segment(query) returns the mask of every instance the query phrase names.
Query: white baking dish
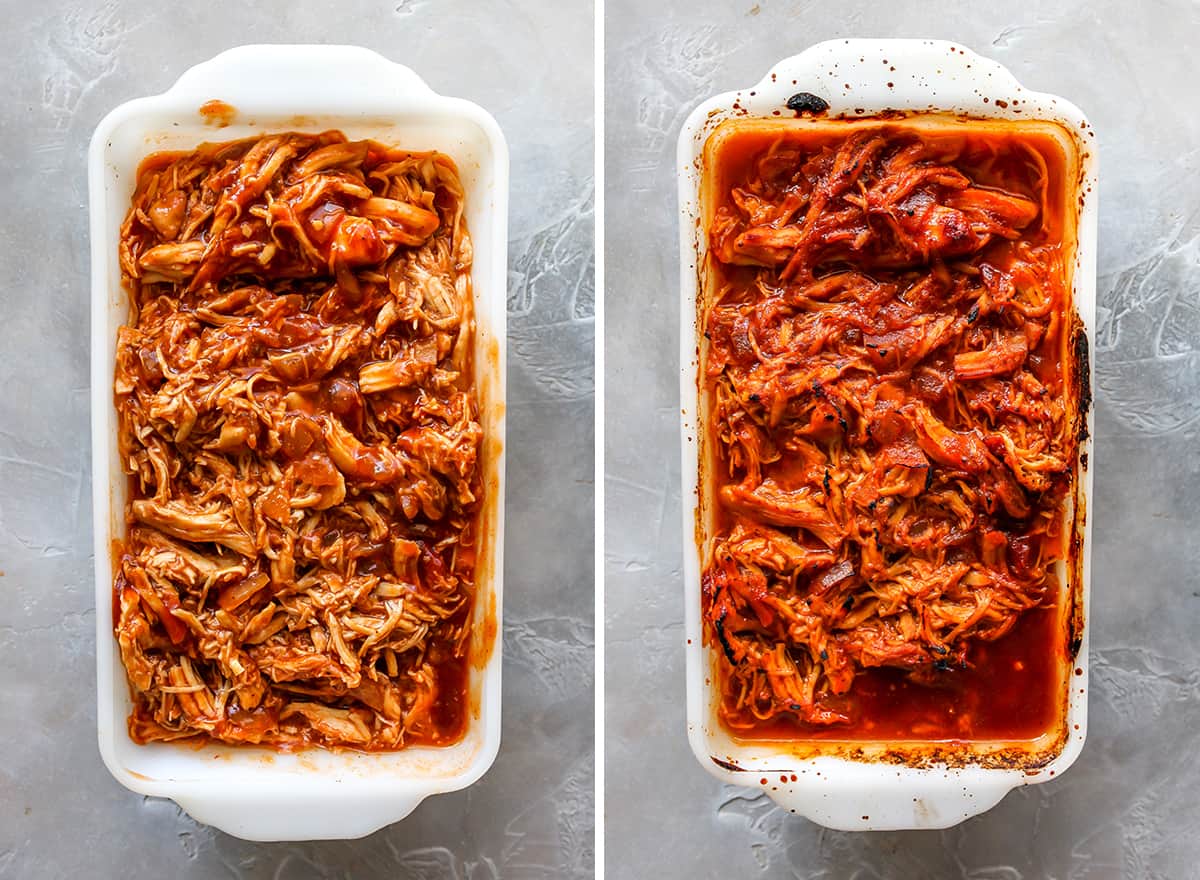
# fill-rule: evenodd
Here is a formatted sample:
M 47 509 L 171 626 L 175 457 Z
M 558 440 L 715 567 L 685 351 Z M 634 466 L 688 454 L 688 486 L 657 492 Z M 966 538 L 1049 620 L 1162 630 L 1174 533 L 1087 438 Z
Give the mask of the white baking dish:
M 100 753 L 111 773 L 125 786 L 142 794 L 171 798 L 196 819 L 243 838 L 263 841 L 360 837 L 407 816 L 427 795 L 464 788 L 484 774 L 498 752 L 500 733 L 500 645 L 503 514 L 508 154 L 503 136 L 492 116 L 471 102 L 437 95 L 411 70 L 359 47 L 240 46 L 188 70 L 166 94 L 126 102 L 98 125 L 88 154 L 92 253 L 92 423 L 96 581 L 98 724 Z M 138 162 L 150 153 L 283 130 L 317 132 L 338 128 L 351 138 L 370 138 L 416 150 L 437 149 L 456 160 L 467 195 L 466 212 L 474 247 L 473 279 L 477 324 L 476 379 L 486 437 L 483 482 L 487 489 L 472 642 L 471 715 L 465 739 L 450 748 L 416 747 L 390 754 L 312 749 L 291 755 L 256 748 L 160 743 L 139 746 L 128 737 L 126 722 L 131 699 L 111 627 L 113 541 L 123 537 L 127 485 L 117 454 L 112 388 L 115 335 L 129 312 L 117 261 L 119 227 L 128 208 Z M 213 99 L 233 108 L 203 115 L 199 108 Z
M 1061 751 L 1031 765 L 964 750 L 961 755 L 930 760 L 880 760 L 877 752 L 734 740 L 718 724 L 711 653 L 703 640 L 700 582 L 705 502 L 700 482 L 702 417 L 697 387 L 702 340 L 696 310 L 707 244 L 701 222 L 701 171 L 703 146 L 716 125 L 729 117 L 792 117 L 785 102 L 797 92 L 813 93 L 829 103 L 828 118 L 867 118 L 885 111 L 1044 121 L 1058 124 L 1080 154 L 1079 207 L 1073 298 L 1091 351 L 1094 331 L 1097 196 L 1094 134 L 1082 113 L 1064 99 L 1025 90 L 1004 67 L 954 43 L 925 40 L 839 40 L 819 44 L 776 65 L 756 86 L 712 97 L 697 107 L 684 124 L 678 144 L 681 270 L 681 372 L 683 509 L 689 740 L 700 763 L 724 782 L 761 788 L 781 805 L 827 827 L 846 830 L 946 828 L 990 808 L 1015 786 L 1044 781 L 1063 773 L 1079 755 L 1086 733 L 1088 583 L 1090 574 L 1087 507 L 1092 477 L 1085 465 L 1080 474 L 1076 505 L 1077 572 L 1071 578 L 1079 644 L 1070 681 Z M 1081 461 L 1087 462 L 1092 450 L 1090 439 L 1081 445 Z

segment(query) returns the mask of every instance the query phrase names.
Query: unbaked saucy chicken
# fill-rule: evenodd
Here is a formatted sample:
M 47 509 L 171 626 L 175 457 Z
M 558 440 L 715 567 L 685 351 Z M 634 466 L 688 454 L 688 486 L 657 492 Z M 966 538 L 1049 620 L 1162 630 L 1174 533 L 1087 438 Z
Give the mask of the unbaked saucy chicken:
M 1065 641 L 1057 563 L 1067 554 L 1064 520 L 1074 488 L 1078 442 L 1072 384 L 1070 275 L 1074 229 L 1068 214 L 1063 148 L 1045 131 L 946 123 L 924 127 L 898 122 L 817 125 L 736 120 L 722 124 L 705 149 L 708 257 L 704 275 L 702 373 L 711 522 L 701 581 L 705 638 L 715 658 L 721 722 L 736 736 L 773 738 L 905 740 L 1032 739 L 1048 731 L 1062 709 Z
M 439 153 L 416 153 L 332 133 L 280 134 L 152 156 L 142 164 L 120 239 L 120 263 L 132 310 L 117 342 L 115 391 L 120 456 L 130 478 L 127 530 L 114 583 L 114 628 L 134 699 L 129 731 L 137 742 L 194 737 L 288 748 L 312 745 L 375 749 L 455 742 L 466 730 L 468 650 L 481 490 L 478 461 L 482 436 L 472 379 L 474 323 L 469 273 L 473 252 L 464 219 L 464 194 L 454 162 Z

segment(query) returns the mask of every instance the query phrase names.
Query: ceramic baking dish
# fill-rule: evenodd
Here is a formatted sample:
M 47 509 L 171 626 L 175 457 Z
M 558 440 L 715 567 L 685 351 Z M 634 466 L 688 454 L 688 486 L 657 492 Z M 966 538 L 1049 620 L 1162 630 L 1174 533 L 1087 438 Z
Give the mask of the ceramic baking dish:
M 426 796 L 467 787 L 486 771 L 497 753 L 500 735 L 500 644 L 503 513 L 508 154 L 503 136 L 492 116 L 471 102 L 437 95 L 411 70 L 359 47 L 241 46 L 187 71 L 166 94 L 130 101 L 111 112 L 97 127 L 88 153 L 92 263 L 92 422 L 97 628 L 98 734 L 102 759 L 119 782 L 138 793 L 171 798 L 196 819 L 245 839 L 278 840 L 360 837 L 407 816 Z M 367 137 L 417 150 L 438 149 L 456 160 L 467 195 L 467 219 L 474 246 L 473 281 L 477 324 L 475 365 L 485 439 L 483 482 L 487 489 L 471 655 L 471 715 L 464 740 L 449 748 L 415 747 L 389 754 L 315 749 L 289 754 L 257 748 L 161 743 L 138 745 L 128 737 L 126 722 L 131 698 L 111 627 L 113 542 L 123 537 L 127 484 L 118 459 L 113 397 L 115 335 L 129 312 L 117 261 L 119 227 L 128 208 L 139 161 L 150 153 L 283 130 L 317 132 L 338 128 L 352 139 Z
M 1095 325 L 1096 167 L 1094 133 L 1081 111 L 1059 97 L 1026 91 L 1005 68 L 954 43 L 924 40 L 839 40 L 819 44 L 776 65 L 756 86 L 712 97 L 697 107 L 684 124 L 678 144 L 681 270 L 681 382 L 688 727 L 692 749 L 701 764 L 724 782 L 760 788 L 784 807 L 831 828 L 847 830 L 945 828 L 991 808 L 1013 787 L 1047 780 L 1064 772 L 1080 753 L 1086 732 L 1088 582 L 1090 573 L 1087 504 L 1091 489 L 1090 438 L 1081 444 L 1078 489 L 1074 504 L 1072 572 L 1062 571 L 1075 655 L 1066 675 L 1065 715 L 1055 742 L 1027 760 L 988 744 L 859 748 L 733 739 L 717 721 L 713 656 L 702 637 L 700 580 L 708 504 L 701 468 L 703 415 L 698 372 L 703 341 L 697 320 L 697 299 L 702 291 L 707 242 L 702 225 L 702 153 L 709 135 L 723 119 L 793 117 L 788 99 L 804 91 L 829 103 L 824 119 L 897 118 L 919 114 L 943 114 L 945 119 L 971 118 L 1050 122 L 1078 159 L 1077 194 L 1077 248 L 1073 276 L 1073 300 L 1090 352 Z M 1083 365 L 1081 406 L 1091 385 L 1090 365 Z M 1091 438 L 1091 414 L 1083 416 Z

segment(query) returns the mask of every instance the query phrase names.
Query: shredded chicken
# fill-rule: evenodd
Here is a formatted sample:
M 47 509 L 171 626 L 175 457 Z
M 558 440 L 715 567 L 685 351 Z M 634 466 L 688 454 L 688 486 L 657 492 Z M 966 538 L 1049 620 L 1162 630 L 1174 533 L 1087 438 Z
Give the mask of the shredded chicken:
M 120 260 L 132 310 L 117 343 L 115 392 L 121 457 L 131 481 L 127 536 L 114 587 L 115 630 L 135 700 L 129 728 L 137 742 L 204 736 L 230 743 L 394 749 L 415 743 L 446 744 L 461 737 L 465 722 L 467 652 L 481 486 L 477 463 L 482 435 L 472 383 L 473 310 L 469 278 L 472 250 L 463 215 L 463 192 L 454 163 L 438 153 L 415 153 L 329 134 L 281 134 L 153 156 L 143 164 L 120 241 Z
M 704 383 L 716 480 L 716 533 L 710 544 L 702 581 L 707 638 L 720 657 L 723 720 L 734 729 L 750 730 L 779 719 L 813 726 L 856 721 L 855 679 L 875 667 L 899 668 L 917 683 L 935 684 L 971 663 L 972 645 L 1004 636 L 1022 613 L 1055 600 L 1054 562 L 1063 555 L 1060 522 L 1073 482 L 1076 445 L 1064 383 L 1066 280 L 1062 243 L 1046 202 L 1046 163 L 1017 142 L 981 145 L 960 137 L 931 143 L 895 125 L 878 125 L 819 142 L 780 134 L 751 154 L 718 197 L 709 228 L 711 276 L 702 315 L 705 335 Z

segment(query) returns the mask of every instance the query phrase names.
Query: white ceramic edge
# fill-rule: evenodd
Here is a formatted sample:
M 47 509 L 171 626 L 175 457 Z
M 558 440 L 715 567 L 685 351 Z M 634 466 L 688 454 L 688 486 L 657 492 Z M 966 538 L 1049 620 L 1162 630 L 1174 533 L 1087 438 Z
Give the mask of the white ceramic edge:
M 479 779 L 494 762 L 500 743 L 505 452 L 507 231 L 509 160 L 506 141 L 495 119 L 475 103 L 434 93 L 415 72 L 372 51 L 353 46 L 251 45 L 231 49 L 186 71 L 166 93 L 127 101 L 110 112 L 96 127 L 88 153 L 92 283 L 91 376 L 94 545 L 96 600 L 98 740 L 102 759 L 115 780 L 136 793 L 173 799 L 194 818 L 247 840 L 282 840 L 361 837 L 407 816 L 426 796 L 462 789 Z M 491 590 L 495 598 L 495 640 L 481 678 L 480 718 L 471 723 L 484 725 L 481 742 L 467 767 L 456 774 L 400 779 L 393 775 L 328 778 L 291 774 L 253 773 L 253 786 L 237 787 L 200 780 L 147 779 L 129 772 L 116 756 L 116 737 L 128 737 L 124 718 L 115 718 L 108 695 L 125 674 L 111 654 L 111 543 L 109 487 L 117 478 L 108 465 L 113 410 L 107 336 L 117 330 L 108 305 L 111 238 L 105 217 L 106 144 L 119 125 L 144 114 L 167 113 L 181 118 L 195 114 L 200 103 L 215 97 L 247 111 L 349 115 L 358 103 L 365 117 L 377 118 L 394 111 L 463 119 L 478 126 L 489 146 L 492 257 L 488 266 L 476 269 L 477 319 L 484 319 L 496 346 L 492 431 L 497 447 Z M 317 822 L 296 816 L 302 808 L 320 806 Z M 348 753 L 352 760 L 367 766 L 376 755 Z M 315 91 L 324 92 L 326 101 L 315 108 L 309 96 Z M 327 98 L 334 87 L 342 91 L 335 101 Z M 282 809 L 288 822 L 271 817 Z M 283 70 L 287 76 L 264 76 Z
M 827 827 L 843 830 L 935 829 L 949 827 L 994 806 L 1013 787 L 1047 780 L 1063 773 L 1078 757 L 1086 737 L 1092 468 L 1092 412 L 1088 410 L 1088 438 L 1081 448 L 1089 457 L 1078 488 L 1085 505 L 1082 554 L 1082 636 L 1068 702 L 1067 737 L 1061 754 L 1036 772 L 978 766 L 916 768 L 827 757 L 800 759 L 766 749 L 755 755 L 739 754 L 737 771 L 716 764 L 719 752 L 712 742 L 712 702 L 700 614 L 700 553 L 695 541 L 699 494 L 697 269 L 707 244 L 697 230 L 699 215 L 699 161 L 705 140 L 717 122 L 732 116 L 789 117 L 783 102 L 797 91 L 813 92 L 830 103 L 829 116 L 871 116 L 885 109 L 958 113 L 999 118 L 1055 121 L 1078 137 L 1082 151 L 1084 200 L 1079 219 L 1073 301 L 1084 325 L 1090 352 L 1094 352 L 1097 209 L 1097 164 L 1094 134 L 1082 112 L 1063 98 L 1025 90 L 1006 68 L 955 43 L 931 40 L 852 40 L 823 42 L 777 64 L 756 86 L 715 96 L 699 105 L 684 123 L 678 143 L 681 298 L 681 431 L 688 740 L 699 763 L 723 782 L 760 788 L 782 806 Z

